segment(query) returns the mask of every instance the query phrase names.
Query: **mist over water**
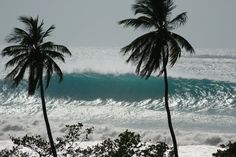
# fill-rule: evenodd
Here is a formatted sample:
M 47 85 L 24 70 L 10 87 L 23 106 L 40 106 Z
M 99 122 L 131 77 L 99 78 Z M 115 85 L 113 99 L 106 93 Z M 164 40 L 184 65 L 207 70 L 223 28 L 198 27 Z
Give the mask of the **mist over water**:
M 118 48 L 78 48 L 72 50 L 73 56 L 67 59 L 66 64 L 61 66 L 65 74 L 63 82 L 59 85 L 57 77 L 53 77 L 50 86 L 46 92 L 46 99 L 50 121 L 55 134 L 58 135 L 62 134 L 64 125 L 82 122 L 89 126 L 93 125 L 97 129 L 93 138 L 95 140 L 104 138 L 108 136 L 113 137 L 126 128 L 133 129 L 140 132 L 144 139 L 159 140 L 170 142 L 163 97 L 163 78 L 154 75 L 147 80 L 137 77 L 134 73 L 136 67 L 125 63 L 125 57 L 120 54 Z M 235 137 L 236 123 L 236 50 L 211 50 L 201 49 L 196 51 L 196 55 L 191 56 L 183 54 L 176 66 L 169 70 L 169 83 L 170 105 L 172 112 L 174 126 L 176 130 L 177 137 L 182 145 L 191 144 L 206 144 L 215 145 Z M 0 86 L 0 139 L 8 139 L 9 134 L 18 136 L 30 133 L 46 134 L 42 115 L 40 98 L 38 93 L 31 97 L 27 96 L 27 82 L 22 82 L 18 88 L 14 89 L 3 79 L 6 73 L 4 70 L 4 60 L 1 64 L 0 69 L 1 73 Z

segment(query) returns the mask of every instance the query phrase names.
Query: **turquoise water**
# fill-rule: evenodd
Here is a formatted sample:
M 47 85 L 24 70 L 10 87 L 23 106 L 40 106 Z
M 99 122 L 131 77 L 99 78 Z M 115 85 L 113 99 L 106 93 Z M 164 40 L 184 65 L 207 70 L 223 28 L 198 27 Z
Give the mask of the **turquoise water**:
M 110 99 L 114 101 L 123 103 L 127 106 L 131 105 L 139 107 L 140 102 L 147 100 L 149 101 L 141 106 L 145 108 L 145 109 L 162 111 L 166 109 L 163 106 L 163 90 L 164 92 L 163 77 L 151 77 L 146 80 L 131 74 L 121 75 L 117 75 L 117 76 L 109 74 L 108 75 L 92 73 L 74 73 L 72 74 L 66 74 L 62 83 L 58 84 L 57 78 L 53 78 L 50 86 L 46 91 L 46 95 L 48 99 L 63 99 L 66 101 L 93 101 L 98 99 L 105 102 L 105 101 Z M 210 114 L 216 114 L 236 116 L 235 114 L 236 108 L 236 83 L 232 83 L 223 81 L 218 81 L 193 79 L 175 78 L 169 77 L 169 99 L 171 108 L 176 111 L 195 112 L 204 112 Z M 26 91 L 27 85 L 28 84 L 24 83 L 14 91 L 9 85 L 0 90 L 1 95 L 5 96 L 1 101 L 5 101 L 14 95 L 18 95 L 21 91 Z M 0 81 L 1 85 L 4 81 Z

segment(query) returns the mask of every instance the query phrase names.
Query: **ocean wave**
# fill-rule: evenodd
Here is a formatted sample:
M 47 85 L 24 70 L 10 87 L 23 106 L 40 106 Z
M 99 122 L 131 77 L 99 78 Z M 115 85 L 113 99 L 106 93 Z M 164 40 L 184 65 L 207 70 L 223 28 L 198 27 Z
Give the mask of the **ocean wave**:
M 150 110 L 165 110 L 163 103 L 164 86 L 162 77 L 151 77 L 147 80 L 141 78 L 131 74 L 121 75 L 107 75 L 92 73 L 74 73 L 72 74 L 66 74 L 62 83 L 58 84 L 57 78 L 53 77 L 50 87 L 46 91 L 46 95 L 49 102 L 60 101 L 64 104 L 75 102 L 79 105 L 83 105 L 92 104 L 96 106 L 108 104 L 118 104 L 122 106 L 134 106 L 138 108 L 144 108 Z M 186 111 L 203 112 L 213 114 L 234 115 L 236 108 L 236 84 L 230 82 L 206 80 L 175 78 L 169 77 L 169 96 L 170 107 L 175 110 L 182 111 Z M 28 97 L 26 93 L 27 83 L 25 82 L 15 89 L 12 88 L 3 81 L 0 81 L 1 89 L 0 87 L 1 106 L 10 106 L 17 103 L 24 103 L 31 104 L 37 101 L 38 94 L 34 97 Z

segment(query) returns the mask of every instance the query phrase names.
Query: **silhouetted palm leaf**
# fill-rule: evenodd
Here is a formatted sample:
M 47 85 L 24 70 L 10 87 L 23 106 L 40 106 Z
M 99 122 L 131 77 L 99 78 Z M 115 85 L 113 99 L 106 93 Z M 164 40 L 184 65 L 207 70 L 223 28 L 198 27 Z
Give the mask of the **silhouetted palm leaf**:
M 180 26 L 185 24 L 187 21 L 187 14 L 188 13 L 184 12 L 180 14 L 170 21 L 167 26 L 169 30 L 170 29 L 174 29 Z
M 181 47 L 182 48 L 183 48 L 187 51 L 191 53 L 194 53 L 194 50 L 190 43 L 184 38 L 181 36 L 175 33 L 172 33 L 172 37 L 178 42 Z
M 27 59 L 28 55 L 27 53 L 22 53 L 24 54 L 20 54 L 9 60 L 5 65 L 6 69 L 8 67 L 15 66 L 13 65 L 17 64 L 22 61 L 26 59 Z
M 119 24 L 123 24 L 127 27 L 129 26 L 137 28 L 142 27 L 146 28 L 150 28 L 154 26 L 154 25 L 153 21 L 149 18 L 145 16 L 141 16 L 141 17 L 136 18 L 138 19 L 127 19 L 119 22 Z
M 44 32 L 43 36 L 42 36 L 41 40 L 45 38 L 46 37 L 50 36 L 50 34 L 55 28 L 55 26 L 53 25 L 51 26 L 50 26 L 48 30 Z

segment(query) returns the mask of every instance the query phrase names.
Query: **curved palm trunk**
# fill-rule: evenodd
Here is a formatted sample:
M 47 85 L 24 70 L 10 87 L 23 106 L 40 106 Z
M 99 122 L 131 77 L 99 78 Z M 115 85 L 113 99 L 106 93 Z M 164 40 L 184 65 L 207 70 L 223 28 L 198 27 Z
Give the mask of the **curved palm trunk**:
M 53 155 L 53 157 L 57 157 L 57 153 L 55 148 L 52 135 L 49 122 L 47 115 L 46 105 L 45 100 L 44 93 L 43 80 L 41 75 L 40 82 L 40 88 L 41 98 L 42 104 L 43 114 L 47 130 L 47 132 L 50 143 Z
M 165 106 L 167 114 L 168 122 L 169 129 L 171 134 L 173 144 L 175 157 L 178 157 L 178 150 L 177 143 L 175 135 L 172 124 L 171 116 L 169 107 L 168 98 L 168 87 L 167 72 L 166 67 L 164 67 L 164 77 L 165 93 Z
M 170 112 L 168 98 L 168 91 L 169 93 L 168 88 L 169 90 L 168 85 L 167 70 L 166 68 L 168 61 L 169 52 L 164 47 L 163 52 L 163 67 L 164 79 L 164 83 L 165 87 L 164 90 L 165 102 L 165 106 L 167 114 L 168 124 L 172 139 L 174 149 L 174 153 L 175 157 L 178 157 L 178 150 L 176 137 L 174 131 L 172 124 L 171 114 Z

